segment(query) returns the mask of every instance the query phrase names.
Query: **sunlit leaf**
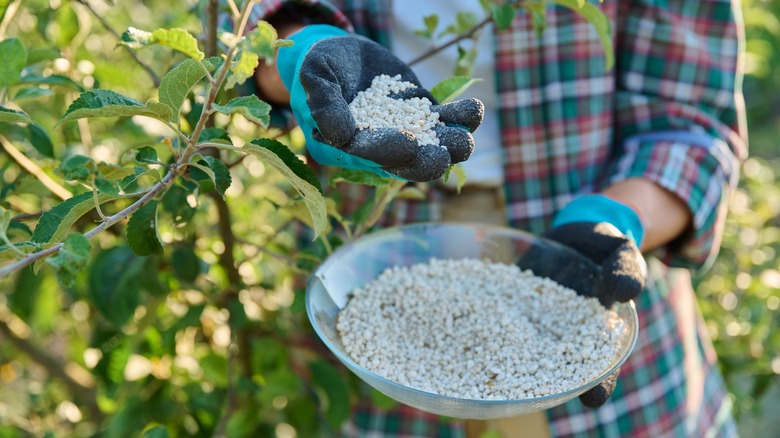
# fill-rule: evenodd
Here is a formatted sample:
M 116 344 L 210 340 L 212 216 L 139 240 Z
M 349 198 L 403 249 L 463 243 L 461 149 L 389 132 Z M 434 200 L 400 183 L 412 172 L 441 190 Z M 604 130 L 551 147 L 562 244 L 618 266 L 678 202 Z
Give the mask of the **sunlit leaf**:
M 0 88 L 18 83 L 21 77 L 21 73 L 27 62 L 27 51 L 19 39 L 15 38 L 8 38 L 0 42 Z
M 459 96 L 475 83 L 482 81 L 480 78 L 473 78 L 466 76 L 453 76 L 443 80 L 430 89 L 432 94 L 440 104 L 444 104 L 453 100 Z
M 160 102 L 170 106 L 172 113 L 170 120 L 175 123 L 178 123 L 181 106 L 192 88 L 205 76 L 205 72 L 197 60 L 190 59 L 186 59 L 175 67 L 165 74 L 161 80 L 158 94 Z M 221 64 L 221 58 L 209 58 L 203 61 L 203 63 L 209 72 L 213 72 L 217 65 Z
M 288 182 L 295 188 L 302 197 L 312 217 L 314 226 L 313 230 L 316 238 L 326 228 L 327 220 L 327 210 L 326 205 L 319 182 L 312 169 L 307 166 L 284 145 L 277 141 L 269 139 L 258 139 L 244 145 L 244 150 L 276 168 L 286 177 Z
M 225 89 L 230 89 L 237 85 L 243 84 L 248 78 L 252 77 L 259 62 L 259 58 L 257 54 L 245 50 L 241 50 L 238 59 L 230 65 L 230 73 L 225 82 Z
M 157 219 L 157 201 L 152 200 L 138 209 L 130 218 L 127 225 L 126 237 L 128 245 L 133 252 L 140 256 L 144 256 L 162 253 L 162 245 L 158 236 Z
M 150 101 L 144 104 L 128 97 L 112 91 L 99 89 L 82 93 L 69 107 L 64 115 L 60 118 L 55 126 L 63 123 L 81 118 L 108 117 L 126 117 L 140 115 L 154 118 L 164 121 L 170 120 L 171 110 L 168 106 L 160 102 Z
M 145 31 L 131 27 L 121 35 L 120 44 L 136 49 L 155 44 L 164 45 L 183 53 L 189 57 L 198 60 L 202 60 L 205 56 L 203 52 L 199 50 L 197 39 L 185 29 L 176 28 L 170 29 L 157 29 L 152 32 Z
M 3 107 L 0 106 L 0 122 L 21 123 L 32 123 L 32 122 L 28 115 L 24 112 Z
M 102 177 L 109 181 L 120 180 L 135 174 L 135 170 L 132 168 L 124 167 L 109 163 L 100 163 L 97 167 L 98 172 L 102 175 Z
M 278 38 L 277 32 L 273 26 L 265 21 L 260 20 L 256 24 L 256 28 L 246 34 L 246 38 L 242 42 L 240 47 L 253 53 L 261 58 L 268 60 L 273 60 L 275 53 L 276 42 Z
M 270 114 L 271 106 L 264 102 L 254 95 L 239 97 L 235 98 L 224 105 L 213 104 L 213 108 L 226 115 L 236 113 L 240 114 L 249 120 L 259 125 L 264 128 L 268 127 L 270 120 Z
M 207 175 L 217 192 L 224 197 L 225 192 L 230 186 L 232 179 L 228 168 L 222 161 L 213 157 L 207 156 L 200 162 L 195 164 L 191 164 L 194 168 L 191 173 L 191 178 L 199 180 L 204 179 L 196 174 L 198 169 Z
M 47 260 L 48 263 L 57 269 L 57 279 L 63 287 L 70 287 L 74 284 L 75 278 L 86 264 L 91 250 L 91 242 L 80 233 L 71 233 L 65 240 L 62 247 L 57 254 Z

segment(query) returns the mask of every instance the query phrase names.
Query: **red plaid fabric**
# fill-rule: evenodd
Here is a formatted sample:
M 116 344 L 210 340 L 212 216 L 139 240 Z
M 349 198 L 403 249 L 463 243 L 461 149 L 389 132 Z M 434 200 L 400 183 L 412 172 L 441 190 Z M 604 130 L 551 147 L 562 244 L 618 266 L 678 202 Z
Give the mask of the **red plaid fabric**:
M 622 1 L 606 0 L 599 5 L 611 22 L 616 68 L 605 72 L 603 48 L 593 27 L 570 10 L 549 4 L 547 11 L 548 28 L 537 38 L 529 14 L 519 13 L 509 30 L 496 33 L 496 77 L 499 89 L 501 137 L 505 156 L 505 191 L 509 224 L 539 234 L 547 229 L 554 214 L 576 196 L 601 190 L 604 186 L 630 177 L 642 177 L 663 186 L 684 200 L 693 214 L 692 231 L 648 258 L 649 276 L 647 287 L 637 300 L 641 333 L 635 350 L 623 368 L 615 393 L 603 407 L 590 411 L 575 401 L 546 411 L 553 436 L 565 437 L 725 437 L 737 435 L 725 388 L 716 366 L 716 358 L 698 313 L 688 271 L 669 267 L 700 268 L 710 262 L 716 254 L 726 211 L 725 202 L 738 175 L 739 162 L 747 155 L 738 63 L 741 38 L 738 3 L 725 0 Z M 464 436 L 462 423 L 402 407 L 389 411 L 378 410 L 365 400 L 356 406 L 351 420 L 342 431 L 344 436 Z M 338 23 L 389 45 L 391 0 L 365 0 L 285 2 L 264 0 L 256 17 L 273 12 L 282 4 L 312 4 L 330 9 Z M 396 202 L 386 216 L 385 224 L 440 219 L 439 195 L 432 189 L 426 202 Z M 340 193 L 354 209 L 366 198 L 367 189 L 344 186 Z

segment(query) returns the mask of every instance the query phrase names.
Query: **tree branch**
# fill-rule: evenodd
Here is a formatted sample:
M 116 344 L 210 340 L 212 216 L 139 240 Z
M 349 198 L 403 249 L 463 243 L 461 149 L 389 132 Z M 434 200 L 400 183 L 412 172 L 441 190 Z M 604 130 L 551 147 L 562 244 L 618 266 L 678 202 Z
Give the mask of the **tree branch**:
M 102 26 L 118 40 L 120 40 L 121 36 L 110 25 L 91 5 L 88 0 L 74 0 L 78 3 L 86 7 L 95 18 L 100 22 Z M 123 49 L 127 52 L 136 63 L 144 69 L 154 84 L 157 89 L 160 85 L 160 79 L 150 66 L 140 60 L 135 52 L 128 47 L 123 45 Z
M 433 47 L 407 63 L 410 66 L 418 63 L 456 43 L 468 38 L 471 38 L 482 28 L 493 21 L 493 15 L 488 15 L 481 21 L 465 32 L 452 38 L 452 39 L 438 46 Z
M 13 146 L 13 145 L 7 138 L 0 134 L 0 143 L 11 159 L 27 172 L 38 179 L 50 192 L 62 200 L 67 200 L 73 196 L 71 192 L 59 184 L 51 178 L 36 164 L 28 158 L 21 152 Z

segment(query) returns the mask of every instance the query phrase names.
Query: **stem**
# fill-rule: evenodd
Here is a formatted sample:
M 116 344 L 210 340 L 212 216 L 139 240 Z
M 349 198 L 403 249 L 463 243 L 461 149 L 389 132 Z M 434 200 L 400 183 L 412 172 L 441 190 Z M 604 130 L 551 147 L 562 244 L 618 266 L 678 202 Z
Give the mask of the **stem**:
M 172 168 L 164 178 L 147 192 L 139 200 L 112 216 L 106 217 L 104 221 L 88 232 L 83 235 L 88 240 L 116 223 L 128 217 L 156 196 L 160 192 L 182 171 L 183 167 L 178 165 L 172 165 Z M 59 243 L 51 247 L 41 251 L 31 254 L 24 258 L 12 264 L 0 268 L 0 277 L 6 276 L 13 272 L 20 269 L 48 256 L 56 253 L 62 248 L 63 244 Z M 191 155 L 184 154 L 183 158 L 189 159 Z
M 4 136 L 0 134 L 0 144 L 12 160 L 27 172 L 38 179 L 46 188 L 63 201 L 68 199 L 73 196 L 71 192 L 48 176 L 39 166 L 24 155 L 24 154 L 14 147 L 12 143 Z
M 445 49 L 450 46 L 468 38 L 471 38 L 482 28 L 493 21 L 493 17 L 492 14 L 487 16 L 481 21 L 462 34 L 456 36 L 443 44 L 433 47 L 407 63 L 410 67 Z
M 214 83 L 214 80 L 208 69 L 205 65 L 201 60 L 197 60 L 197 62 L 204 74 L 207 78 L 210 83 Z
M 95 183 L 95 178 L 93 174 L 92 179 L 92 187 L 91 187 L 93 194 L 93 198 L 96 210 L 101 219 L 104 221 L 108 220 L 108 219 L 102 211 L 100 204 L 99 196 Z
M 370 214 L 364 222 L 358 225 L 354 233 L 354 237 L 358 237 L 362 235 L 378 221 L 387 206 L 395 197 L 402 188 L 406 185 L 407 181 L 397 180 L 393 179 L 387 186 L 378 188 L 378 190 L 384 189 L 381 194 L 377 191 L 378 198 L 375 203 Z
M 228 0 L 228 3 L 230 7 L 234 17 L 234 19 L 239 19 L 241 13 L 234 0 Z
M 209 57 L 217 56 L 217 38 L 218 14 L 219 0 L 209 0 L 206 11 L 207 19 L 207 33 L 205 45 L 206 45 L 206 55 Z
M 138 65 L 142 67 L 153 82 L 156 88 L 159 88 L 160 84 L 160 79 L 150 66 L 140 60 L 134 51 L 128 47 L 123 45 L 122 47 Z M 100 22 L 102 26 L 118 40 L 122 38 L 110 25 L 91 5 L 88 0 L 75 0 L 76 2 L 85 6 L 94 17 Z

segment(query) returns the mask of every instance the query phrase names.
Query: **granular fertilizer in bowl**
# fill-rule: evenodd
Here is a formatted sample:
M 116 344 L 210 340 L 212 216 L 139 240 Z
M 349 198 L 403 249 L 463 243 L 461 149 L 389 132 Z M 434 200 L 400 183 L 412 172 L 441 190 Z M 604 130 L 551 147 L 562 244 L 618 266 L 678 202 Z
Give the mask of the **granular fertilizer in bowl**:
M 427 263 L 389 268 L 373 281 L 354 290 L 345 308 L 339 312 L 336 326 L 346 351 L 355 362 L 376 374 L 402 385 L 445 396 L 479 400 L 517 400 L 562 393 L 592 381 L 609 368 L 618 354 L 620 320 L 616 313 L 603 307 L 597 299 L 585 297 L 549 279 L 538 277 L 513 265 L 470 259 L 447 260 L 433 259 Z
M 409 99 L 398 99 L 390 96 L 411 89 L 417 89 L 416 85 L 407 81 L 402 81 L 400 75 L 392 76 L 382 74 L 373 78 L 371 85 L 368 89 L 359 92 L 349 105 L 350 111 L 355 120 L 357 129 L 362 130 L 366 129 L 393 128 L 409 131 L 414 135 L 418 145 L 439 145 L 439 140 L 434 129 L 438 125 L 444 125 L 439 119 L 439 113 L 431 110 L 432 102 L 427 98 L 414 97 Z

